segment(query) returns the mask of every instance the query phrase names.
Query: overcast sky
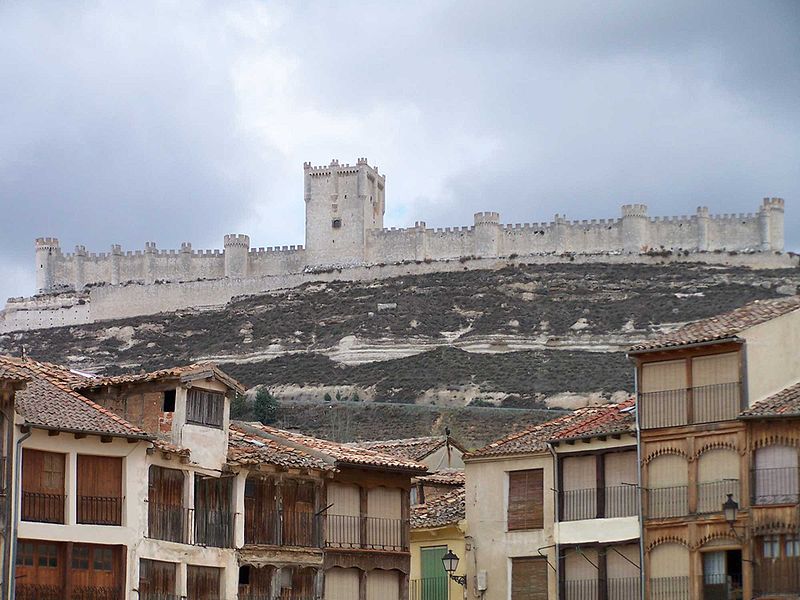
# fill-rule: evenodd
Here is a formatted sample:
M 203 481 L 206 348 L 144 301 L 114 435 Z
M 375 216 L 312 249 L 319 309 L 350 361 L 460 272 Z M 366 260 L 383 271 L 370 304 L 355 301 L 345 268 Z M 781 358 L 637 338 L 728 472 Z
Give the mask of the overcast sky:
M 677 0 L 535 1 L 271 2 L 245 1 L 104 2 L 3 0 L 0 13 L 0 298 L 34 292 L 33 238 L 56 235 L 67 252 L 80 242 L 91 251 L 107 251 L 112 243 L 139 250 L 147 240 L 168 249 L 190 240 L 196 248 L 218 248 L 225 232 L 249 233 L 254 247 L 304 242 L 302 163 L 352 162 L 364 155 L 387 175 L 387 226 L 406 226 L 423 219 L 431 226 L 469 225 L 476 210 L 499 210 L 504 222 L 549 220 L 557 212 L 573 218 L 616 217 L 623 202 L 647 202 L 651 214 L 686 214 L 705 204 L 714 212 L 754 212 L 763 196 L 785 197 L 787 248 L 800 249 L 800 1 Z

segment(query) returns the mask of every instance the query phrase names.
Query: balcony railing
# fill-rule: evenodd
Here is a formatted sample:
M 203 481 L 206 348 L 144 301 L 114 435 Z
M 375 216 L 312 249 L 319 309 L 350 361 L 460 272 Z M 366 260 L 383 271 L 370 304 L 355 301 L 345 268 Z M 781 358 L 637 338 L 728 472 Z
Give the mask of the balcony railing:
M 647 490 L 648 506 L 647 518 L 663 518 L 679 516 L 683 516 L 688 514 L 688 486 L 671 486 L 673 487 L 653 488 Z
M 565 600 L 596 600 L 601 597 L 601 591 L 605 592 L 605 599 L 610 600 L 641 600 L 639 577 L 631 577 L 629 578 L 611 578 L 604 580 L 591 579 L 581 580 L 568 580 L 564 582 L 564 588 Z
M 77 504 L 77 522 L 81 524 L 114 525 L 121 525 L 122 521 L 122 498 L 116 497 L 79 496 Z
M 698 484 L 697 507 L 697 513 L 719 513 L 722 509 L 722 504 L 726 501 L 728 493 L 732 495 L 733 499 L 738 501 L 740 498 L 740 487 L 738 479 L 731 479 Z
M 762 558 L 753 565 L 754 582 L 753 587 L 755 597 L 770 597 L 778 595 L 797 593 L 800 588 L 800 558 L 796 557 L 778 559 Z
M 18 600 L 63 600 L 63 596 L 64 592 L 61 586 L 46 585 L 26 583 L 22 583 L 18 581 L 15 586 L 15 598 Z
M 61 494 L 52 494 L 22 491 L 22 497 L 21 516 L 22 520 L 27 521 L 51 523 L 64 524 L 65 495 Z
M 640 421 L 643 429 L 706 423 L 736 419 L 741 408 L 741 385 L 738 381 L 697 387 L 639 393 Z
M 689 600 L 690 596 L 689 576 L 677 577 L 650 578 L 650 592 L 649 596 L 650 600 Z
M 148 538 L 188 544 L 227 548 L 233 546 L 233 539 L 234 515 L 231 511 L 219 510 L 196 511 L 192 509 L 171 505 L 163 505 L 152 503 L 148 506 Z
M 449 579 L 446 575 L 441 577 L 425 578 L 409 581 L 409 600 L 448 600 L 448 593 Z
M 302 511 L 287 511 L 263 511 L 257 512 L 252 520 L 245 523 L 245 544 L 260 545 L 279 545 L 309 547 L 318 547 L 322 546 L 321 535 L 321 528 L 322 516 L 312 512 Z
M 117 600 L 124 597 L 123 589 L 116 587 L 106 587 L 80 586 L 74 588 L 70 596 L 70 600 Z
M 327 515 L 326 520 L 326 546 L 336 548 L 356 548 L 395 551 L 404 551 L 408 549 L 408 530 L 409 524 L 407 520 L 341 515 Z
M 173 593 L 151 592 L 145 592 L 139 591 L 139 600 L 182 600 L 182 596 Z M 245 597 L 240 596 L 240 600 Z
M 800 500 L 800 469 L 793 467 L 783 468 L 761 468 L 752 470 L 753 494 L 753 505 L 786 504 L 797 504 Z
M 604 504 L 600 511 L 597 504 L 598 490 L 594 488 L 575 490 L 565 490 L 562 495 L 562 512 L 561 521 L 568 521 L 601 518 L 612 518 L 634 516 L 638 515 L 638 499 L 636 486 L 612 486 L 599 491 L 603 494 Z

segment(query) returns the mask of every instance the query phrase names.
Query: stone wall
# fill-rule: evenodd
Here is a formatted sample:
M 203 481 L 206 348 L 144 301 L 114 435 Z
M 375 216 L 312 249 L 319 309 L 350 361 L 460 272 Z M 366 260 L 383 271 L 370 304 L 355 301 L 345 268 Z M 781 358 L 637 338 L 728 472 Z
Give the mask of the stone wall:
M 676 262 L 717 264 L 725 266 L 742 266 L 757 269 L 797 268 L 800 264 L 797 256 L 779 253 L 753 252 L 717 252 L 700 253 L 644 254 L 521 254 L 516 258 L 454 258 L 439 260 L 405 259 L 390 263 L 335 268 L 305 269 L 292 272 L 237 278 L 222 278 L 184 282 L 171 282 L 151 284 L 135 283 L 92 287 L 81 292 L 68 291 L 37 295 L 31 298 L 11 298 L 0 313 L 0 333 L 83 324 L 106 320 L 140 316 L 191 308 L 200 310 L 222 306 L 235 297 L 288 289 L 307 283 L 323 281 L 363 281 L 429 273 L 501 268 L 515 262 L 530 264 L 619 264 L 636 263 L 656 265 Z M 270 267 L 287 266 L 297 259 L 298 250 L 264 251 L 265 262 L 284 252 L 284 262 Z

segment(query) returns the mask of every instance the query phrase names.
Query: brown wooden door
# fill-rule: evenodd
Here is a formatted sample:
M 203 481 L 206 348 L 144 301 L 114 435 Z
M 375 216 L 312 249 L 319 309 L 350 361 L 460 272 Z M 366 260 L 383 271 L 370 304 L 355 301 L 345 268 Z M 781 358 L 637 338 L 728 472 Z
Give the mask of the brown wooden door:
M 238 589 L 239 600 L 255 600 L 268 599 L 273 597 L 271 592 L 273 579 L 275 571 L 275 567 L 269 566 L 259 568 L 248 565 L 240 567 L 240 579 Z
M 275 505 L 275 483 L 271 478 L 250 477 L 247 480 L 245 486 L 245 544 L 278 544 L 276 532 L 278 520 L 278 516 Z
M 117 546 L 109 546 L 82 544 L 73 544 L 68 576 L 73 599 L 80 600 L 84 598 L 95 600 L 110 600 L 121 594 L 122 573 L 124 569 L 121 548 Z
M 139 593 L 142 600 L 159 600 L 175 595 L 177 572 L 177 564 L 168 562 L 143 559 L 140 562 Z
M 314 545 L 315 534 L 314 521 L 314 494 L 315 488 L 313 483 L 302 481 L 285 481 L 283 489 L 283 544 L 288 545 L 309 547 Z
M 59 600 L 63 597 L 65 565 L 65 545 L 48 542 L 28 540 L 18 540 L 17 545 L 16 562 L 14 575 L 16 582 L 16 599 L 21 600 Z
M 122 458 L 86 455 L 77 455 L 77 515 L 78 523 L 113 525 L 121 525 L 122 511 Z
M 221 477 L 217 478 L 195 475 L 195 541 L 199 544 L 218 547 L 228 547 L 232 540 L 232 477 Z
M 187 568 L 187 598 L 191 600 L 218 600 L 220 597 L 220 573 L 221 569 L 212 567 L 202 567 L 190 565 Z
M 65 454 L 23 449 L 22 500 L 22 520 L 56 523 L 64 523 Z
M 545 558 L 512 558 L 512 569 L 511 600 L 548 600 L 548 566 Z

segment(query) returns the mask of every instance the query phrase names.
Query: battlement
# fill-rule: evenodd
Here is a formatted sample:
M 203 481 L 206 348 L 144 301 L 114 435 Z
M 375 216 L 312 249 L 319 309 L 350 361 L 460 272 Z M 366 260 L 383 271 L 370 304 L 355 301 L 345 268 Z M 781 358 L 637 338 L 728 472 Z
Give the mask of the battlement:
M 485 212 L 478 212 L 474 214 L 474 225 L 487 224 L 499 224 L 500 216 L 498 212 L 492 212 L 489 211 Z
M 377 165 L 370 166 L 366 157 L 357 158 L 356 165 L 351 165 L 350 163 L 340 164 L 339 159 L 332 159 L 329 165 L 314 165 L 310 162 L 304 162 L 304 173 L 311 176 L 330 176 L 334 173 L 341 175 L 350 175 L 357 174 L 361 167 L 365 167 L 381 179 L 385 179 L 385 176 L 379 174 L 379 170 Z
M 58 238 L 52 237 L 39 237 L 41 238 L 36 238 L 35 243 L 37 249 L 52 249 L 59 248 L 59 242 Z
M 250 244 L 250 239 L 248 235 L 244 234 L 228 234 L 224 236 L 224 248 L 233 247 L 244 247 L 249 248 Z
M 647 217 L 648 208 L 646 204 L 627 204 L 622 206 L 622 213 L 623 217 Z
M 774 197 L 772 198 L 764 198 L 762 203 L 763 208 L 769 210 L 773 210 L 783 212 L 785 207 L 785 201 L 781 198 Z

